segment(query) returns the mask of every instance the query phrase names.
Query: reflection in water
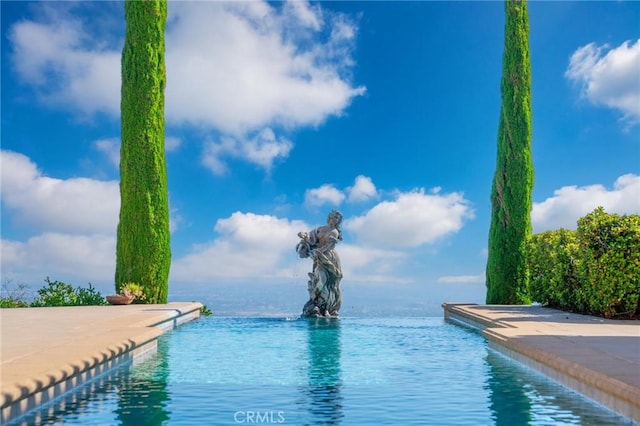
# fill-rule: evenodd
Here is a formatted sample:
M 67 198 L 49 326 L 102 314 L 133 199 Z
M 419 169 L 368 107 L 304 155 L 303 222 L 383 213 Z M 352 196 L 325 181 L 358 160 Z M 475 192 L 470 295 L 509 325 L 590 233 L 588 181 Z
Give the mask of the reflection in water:
M 165 342 L 159 341 L 156 355 L 133 370 L 132 374 L 125 376 L 118 386 L 118 408 L 114 411 L 122 426 L 138 426 L 142 425 L 155 426 L 166 424 L 169 419 L 167 406 L 170 399 L 167 384 L 169 371 L 168 364 L 169 359 L 167 346 Z
M 340 328 L 339 318 L 312 318 L 307 320 L 308 324 L 308 386 L 304 387 L 304 392 L 308 399 L 304 404 L 309 412 L 309 424 L 339 425 L 343 416 L 342 409 L 340 355 L 341 357 Z
M 485 361 L 488 367 L 488 374 L 486 378 L 486 383 L 489 393 L 489 407 L 496 426 L 529 425 L 531 421 L 531 402 L 524 387 L 527 383 L 523 383 L 521 374 L 519 375 L 515 369 L 504 359 L 489 349 L 485 358 Z

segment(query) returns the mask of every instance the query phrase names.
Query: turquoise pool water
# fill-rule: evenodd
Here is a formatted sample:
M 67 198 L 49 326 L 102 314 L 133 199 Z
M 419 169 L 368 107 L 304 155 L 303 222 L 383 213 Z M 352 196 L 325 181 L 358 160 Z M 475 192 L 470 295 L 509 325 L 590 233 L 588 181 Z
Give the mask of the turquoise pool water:
M 626 425 L 625 420 L 491 350 L 481 335 L 438 318 L 343 318 L 336 320 L 234 317 L 206 317 L 182 326 L 160 338 L 157 354 L 134 366 L 125 366 L 54 407 L 23 420 L 25 424 L 104 425 L 235 425 L 240 424 L 335 425 Z

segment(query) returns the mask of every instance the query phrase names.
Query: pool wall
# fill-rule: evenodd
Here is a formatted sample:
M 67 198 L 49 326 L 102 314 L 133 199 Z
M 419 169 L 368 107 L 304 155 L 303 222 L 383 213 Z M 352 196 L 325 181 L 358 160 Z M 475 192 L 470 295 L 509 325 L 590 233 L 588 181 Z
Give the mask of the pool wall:
M 200 316 L 201 303 L 192 302 L 161 305 L 143 305 L 88 307 L 24 308 L 2 309 L 2 354 L 0 403 L 1 407 L 0 424 L 5 424 L 18 419 L 33 410 L 46 408 L 49 403 L 54 410 L 54 402 L 72 391 L 98 380 L 123 363 L 135 363 L 155 353 L 157 349 L 157 338 L 164 333 Z
M 443 307 L 445 320 L 480 331 L 486 338 L 491 348 L 545 375 L 555 381 L 605 407 L 635 422 L 640 424 L 640 389 L 634 382 L 640 382 L 640 322 L 618 321 L 620 333 L 600 338 L 600 345 L 585 344 L 581 347 L 577 342 L 585 342 L 583 334 L 594 335 L 594 327 L 601 327 L 598 337 L 611 333 L 615 326 L 612 322 L 582 315 L 570 314 L 545 308 L 525 306 L 505 306 L 444 303 Z M 555 326 L 559 319 L 564 321 L 561 333 L 547 326 Z M 565 336 L 552 335 L 544 336 L 545 329 Z M 609 344 L 617 347 L 613 356 Z M 497 309 L 501 309 L 502 317 L 496 316 Z M 628 355 L 624 358 L 616 356 L 623 352 Z M 530 327 L 534 332 L 524 331 L 524 327 Z M 599 372 L 592 368 L 597 363 Z M 619 380 L 626 375 L 628 380 Z M 509 317 L 510 309 L 514 314 Z

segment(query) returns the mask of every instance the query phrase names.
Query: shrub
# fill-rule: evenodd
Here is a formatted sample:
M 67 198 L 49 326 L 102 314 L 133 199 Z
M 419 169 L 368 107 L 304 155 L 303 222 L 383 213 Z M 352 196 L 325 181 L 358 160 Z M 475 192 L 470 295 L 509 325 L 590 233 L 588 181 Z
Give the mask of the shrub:
M 576 232 L 563 229 L 533 235 L 529 240 L 527 259 L 530 276 L 530 291 L 533 299 L 551 307 L 607 317 L 634 317 L 638 311 L 640 300 L 640 215 L 621 216 L 616 214 L 607 214 L 601 206 L 579 220 Z
M 578 221 L 577 238 L 580 249 L 581 266 L 579 270 L 579 279 L 584 289 L 589 311 L 594 314 L 609 317 L 626 315 L 633 316 L 638 311 L 640 296 L 640 215 L 627 215 L 607 214 L 601 206 Z
M 564 229 L 549 231 L 533 235 L 529 241 L 528 254 L 528 265 L 530 272 L 530 284 L 531 298 L 536 301 L 555 308 L 572 311 L 580 311 L 584 310 L 585 299 L 582 294 L 577 276 L 578 254 L 578 247 L 575 232 Z
M 72 306 L 91 305 L 102 305 L 106 304 L 104 297 L 90 284 L 88 288 L 83 288 L 79 287 L 75 288 L 69 284 L 58 281 L 51 281 L 48 276 L 44 281 L 48 284 L 37 291 L 39 297 L 31 303 L 32 307 Z

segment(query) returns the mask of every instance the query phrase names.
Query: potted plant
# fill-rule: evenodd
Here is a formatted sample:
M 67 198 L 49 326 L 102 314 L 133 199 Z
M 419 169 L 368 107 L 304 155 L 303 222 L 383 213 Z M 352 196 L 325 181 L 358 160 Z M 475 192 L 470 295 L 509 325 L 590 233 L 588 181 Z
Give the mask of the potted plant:
M 141 300 L 145 300 L 145 295 L 142 286 L 136 283 L 129 282 L 122 285 L 119 294 L 106 296 L 108 302 L 113 305 L 126 305 L 132 303 L 136 299 Z

